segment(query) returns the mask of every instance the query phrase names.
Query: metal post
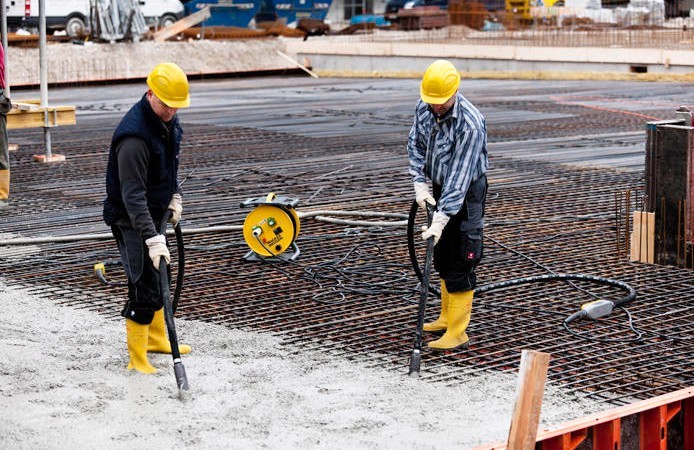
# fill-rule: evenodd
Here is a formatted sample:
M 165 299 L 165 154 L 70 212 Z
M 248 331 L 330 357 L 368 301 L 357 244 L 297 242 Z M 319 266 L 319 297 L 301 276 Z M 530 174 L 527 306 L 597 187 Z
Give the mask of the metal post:
M 41 107 L 45 109 L 48 105 L 47 74 L 46 39 L 46 21 L 45 0 L 39 0 L 39 39 L 40 77 Z M 50 162 L 52 157 L 51 152 L 51 142 L 50 129 L 46 116 L 44 123 L 44 127 L 45 161 Z
M 2 42 L 4 59 L 3 63 L 5 70 L 5 89 L 6 97 L 10 98 L 10 87 L 9 76 L 8 55 L 7 57 L 8 49 L 7 26 L 6 14 L 7 16 L 6 1 L 4 0 L 0 0 L 0 10 L 2 15 L 2 19 L 0 25 L 0 30 L 2 34 Z

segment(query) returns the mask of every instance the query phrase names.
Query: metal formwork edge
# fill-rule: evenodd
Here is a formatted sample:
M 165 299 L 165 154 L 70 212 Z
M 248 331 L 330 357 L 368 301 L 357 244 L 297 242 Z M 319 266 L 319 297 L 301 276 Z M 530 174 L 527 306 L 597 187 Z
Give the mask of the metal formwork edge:
M 590 432 L 594 450 L 621 449 L 621 423 L 624 418 L 638 415 L 640 450 L 667 450 L 667 425 L 679 412 L 683 413 L 682 450 L 694 450 L 694 387 L 688 387 L 674 392 L 577 419 L 539 432 L 536 439 L 542 450 L 573 450 L 584 441 Z M 505 442 L 476 447 L 474 450 L 502 450 L 508 448 Z

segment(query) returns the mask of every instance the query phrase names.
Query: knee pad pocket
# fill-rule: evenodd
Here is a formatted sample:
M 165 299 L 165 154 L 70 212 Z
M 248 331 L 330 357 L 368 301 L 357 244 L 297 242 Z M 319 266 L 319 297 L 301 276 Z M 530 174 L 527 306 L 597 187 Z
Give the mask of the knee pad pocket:
M 460 256 L 462 260 L 462 264 L 466 266 L 470 265 L 472 269 L 478 264 L 482 257 L 483 249 L 483 233 L 482 229 L 477 229 L 463 232 L 460 247 Z
M 148 325 L 152 322 L 154 315 L 154 311 L 150 308 L 142 308 L 134 306 L 129 302 L 128 303 L 120 314 L 124 317 L 142 325 Z

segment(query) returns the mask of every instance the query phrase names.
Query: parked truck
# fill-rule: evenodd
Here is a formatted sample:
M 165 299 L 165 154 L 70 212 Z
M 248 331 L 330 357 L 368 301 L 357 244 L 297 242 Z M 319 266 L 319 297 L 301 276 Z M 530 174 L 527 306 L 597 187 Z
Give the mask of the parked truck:
M 256 22 L 282 20 L 288 25 L 293 26 L 302 18 L 310 18 L 320 20 L 324 20 L 333 0 L 183 0 L 187 14 L 191 14 L 205 7 L 210 7 L 211 17 L 201 24 L 205 26 L 221 26 L 248 27 L 252 20 Z
M 98 3 L 110 0 L 51 0 L 45 2 L 46 29 L 50 35 L 57 30 L 65 30 L 68 35 L 76 38 L 88 35 L 92 8 L 96 8 Z M 148 25 L 158 28 L 164 27 L 178 20 L 184 16 L 184 7 L 180 0 L 136 0 L 138 5 Z M 39 0 L 6 0 L 6 9 L 7 25 L 10 30 L 22 28 L 30 29 L 39 27 Z

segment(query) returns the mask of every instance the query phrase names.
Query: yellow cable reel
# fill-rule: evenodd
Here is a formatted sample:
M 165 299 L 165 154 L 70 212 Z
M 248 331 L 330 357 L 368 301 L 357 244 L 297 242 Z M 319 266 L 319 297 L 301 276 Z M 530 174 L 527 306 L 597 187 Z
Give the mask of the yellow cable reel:
M 243 225 L 243 233 L 244 239 L 252 251 L 243 258 L 250 260 L 257 260 L 259 256 L 265 258 L 272 257 L 278 257 L 282 259 L 296 259 L 300 253 L 295 241 L 300 229 L 299 217 L 294 208 L 299 200 L 285 197 L 278 197 L 275 193 L 271 193 L 266 196 L 247 200 L 240 205 L 245 206 L 256 206 L 247 216 Z M 290 247 L 294 250 L 292 254 L 284 254 Z

